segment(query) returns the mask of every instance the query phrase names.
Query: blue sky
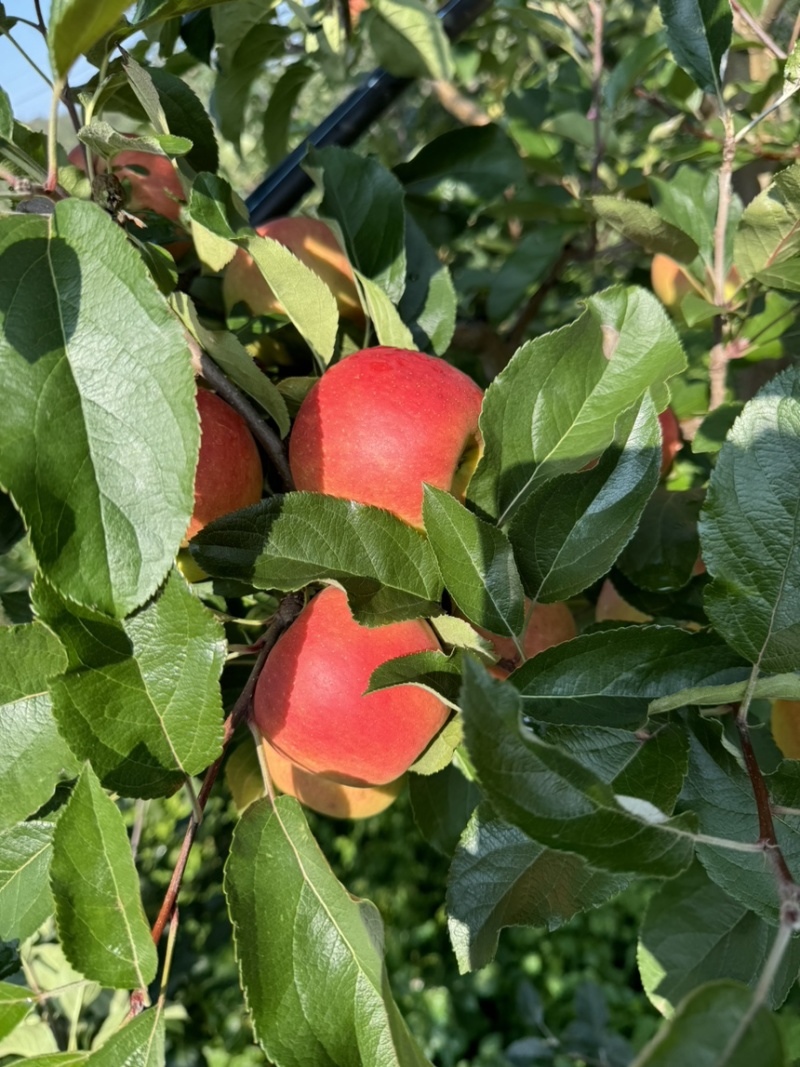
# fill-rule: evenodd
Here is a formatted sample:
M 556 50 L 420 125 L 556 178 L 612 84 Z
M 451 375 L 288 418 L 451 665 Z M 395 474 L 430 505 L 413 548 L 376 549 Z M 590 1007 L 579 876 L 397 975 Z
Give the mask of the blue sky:
M 24 122 L 28 122 L 35 118 L 47 118 L 50 106 L 50 92 L 48 87 L 13 46 L 4 35 L 0 35 L 0 85 L 9 95 L 15 117 Z M 46 44 L 38 32 L 24 25 L 18 23 L 11 32 L 13 37 L 27 53 L 47 75 L 51 76 Z M 5 0 L 6 15 L 35 19 L 34 0 Z M 82 60 L 76 64 L 71 80 L 79 84 L 87 78 L 93 69 L 89 64 Z M 49 16 L 50 0 L 41 0 L 45 19 Z

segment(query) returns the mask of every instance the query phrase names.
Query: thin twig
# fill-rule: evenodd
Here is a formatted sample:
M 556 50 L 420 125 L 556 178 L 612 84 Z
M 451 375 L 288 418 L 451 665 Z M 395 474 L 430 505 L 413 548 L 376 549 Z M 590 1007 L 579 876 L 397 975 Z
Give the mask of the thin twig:
M 591 188 L 593 195 L 597 189 L 599 168 L 604 150 L 601 125 L 602 101 L 603 47 L 604 20 L 603 0 L 590 0 L 589 7 L 593 21 L 592 66 L 592 105 L 588 116 L 594 127 L 594 157 L 591 170 Z
M 255 408 L 239 389 L 233 384 L 201 348 L 194 338 L 187 334 L 187 342 L 192 353 L 192 362 L 195 369 L 246 422 L 251 431 L 263 448 L 276 472 L 285 490 L 290 491 L 295 488 L 283 443 L 280 438 L 263 419 Z
M 766 31 L 740 3 L 736 0 L 731 0 L 731 6 L 733 10 L 747 25 L 766 48 L 778 59 L 782 61 L 786 60 L 787 54 L 774 40 Z
M 52 82 L 48 77 L 18 43 L 7 29 L 0 27 L 0 30 L 15 48 L 22 56 L 39 76 L 44 80 L 48 87 L 52 88 Z

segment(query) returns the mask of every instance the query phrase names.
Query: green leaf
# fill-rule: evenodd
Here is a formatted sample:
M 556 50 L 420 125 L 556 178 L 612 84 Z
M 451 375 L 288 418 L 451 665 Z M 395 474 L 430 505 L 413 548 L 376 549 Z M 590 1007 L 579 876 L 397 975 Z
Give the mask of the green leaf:
M 0 751 L 4 754 L 0 766 L 0 829 L 6 829 L 34 812 L 49 799 L 59 779 L 75 770 L 73 757 L 56 728 L 48 686 L 49 680 L 64 670 L 66 658 L 57 638 L 39 623 L 0 628 Z
M 715 454 L 720 450 L 728 433 L 744 407 L 743 401 L 732 401 L 721 405 L 705 417 L 691 442 L 692 452 L 696 454 L 710 453 Z
M 415 822 L 426 841 L 444 855 L 452 856 L 476 806 L 481 802 L 482 794 L 477 785 L 451 763 L 441 770 L 429 775 L 413 774 L 409 776 L 409 793 Z
M 486 449 L 469 487 L 469 497 L 483 515 L 505 525 L 534 490 L 551 478 L 580 470 L 613 442 L 617 418 L 629 408 L 638 407 L 649 390 L 657 412 L 665 408 L 670 398 L 664 382 L 686 366 L 685 356 L 673 327 L 655 296 L 641 289 L 616 287 L 591 297 L 584 312 L 576 322 L 525 344 L 487 388 L 480 422 Z
M 646 721 L 649 703 L 666 693 L 686 689 L 688 683 L 699 685 L 719 685 L 728 682 L 744 682 L 750 673 L 749 666 L 715 635 L 709 632 L 693 634 L 676 627 L 622 626 L 616 629 L 597 631 L 545 650 L 522 665 L 513 675 L 511 681 L 520 693 L 524 713 L 541 722 L 638 728 Z
M 277 387 L 257 365 L 235 336 L 227 331 L 216 331 L 209 329 L 202 323 L 193 302 L 184 293 L 174 293 L 170 303 L 186 327 L 221 370 L 249 396 L 255 400 L 274 421 L 282 438 L 288 434 L 290 427 L 290 419 L 285 400 Z
M 461 973 L 482 968 L 494 959 L 501 928 L 522 925 L 555 929 L 579 912 L 600 906 L 627 886 L 627 878 L 592 869 L 580 856 L 543 847 L 524 834 L 521 830 L 498 817 L 488 803 L 484 803 L 474 813 L 456 851 L 448 878 L 447 904 L 449 933 Z
M 413 335 L 413 347 L 442 356 L 449 346 L 455 328 L 457 301 L 453 283 L 447 266 L 440 261 L 423 232 L 412 216 L 406 215 L 406 248 L 407 270 L 406 287 L 398 307 L 398 312 L 403 322 L 409 326 Z
M 716 979 L 731 979 L 755 987 L 775 938 L 775 929 L 724 892 L 710 880 L 700 862 L 696 862 L 675 879 L 667 881 L 651 900 L 640 933 L 638 960 L 644 988 L 650 1000 L 663 1014 L 670 1015 L 677 1004 L 696 987 Z M 800 940 L 794 938 L 768 993 L 768 1002 L 775 1010 L 784 1002 L 800 971 Z
M 661 714 L 687 705 L 714 706 L 741 702 L 749 690 L 752 700 L 761 699 L 765 700 L 782 699 L 800 701 L 800 673 L 787 673 L 770 676 L 761 676 L 753 683 L 748 679 L 726 685 L 702 686 L 690 687 L 673 694 L 653 700 L 649 706 L 649 715 Z
M 656 211 L 664 220 L 691 237 L 697 245 L 703 261 L 709 270 L 713 270 L 715 251 L 714 227 L 717 215 L 719 192 L 718 175 L 712 171 L 701 170 L 688 166 L 682 166 L 668 180 L 652 177 L 648 182 Z M 735 195 L 731 198 L 726 239 L 726 268 L 732 262 L 734 233 L 742 211 L 741 200 Z
M 303 59 L 287 66 L 272 89 L 263 118 L 263 143 L 267 158 L 271 166 L 277 166 L 288 153 L 288 138 L 293 109 L 302 91 L 316 69 Z
M 98 1050 L 92 1053 L 86 1061 L 86 1067 L 165 1067 L 165 1026 L 164 1017 L 161 1007 L 157 1006 L 140 1014 L 128 1022 Z
M 394 305 L 381 287 L 356 270 L 355 275 L 364 298 L 367 311 L 375 329 L 379 343 L 384 346 L 413 350 L 415 346 L 412 333 L 404 323 Z
M 405 77 L 429 77 L 435 79 L 451 80 L 453 76 L 453 62 L 449 42 L 440 19 L 419 0 L 371 0 L 370 9 L 377 14 L 369 22 L 370 41 L 380 65 L 396 76 Z
M 11 499 L 7 494 L 0 492 L 0 555 L 5 555 L 25 534 L 25 527 Z
M 426 776 L 435 774 L 451 764 L 455 754 L 463 742 L 463 726 L 460 716 L 457 715 L 449 720 L 446 725 L 411 766 L 409 770 L 412 774 Z
M 304 1067 L 323 1063 L 331 1067 L 423 1067 L 428 1063 L 413 1041 L 391 996 L 383 958 L 383 930 L 378 912 L 371 903 L 352 898 L 334 876 L 311 834 L 296 800 L 281 796 L 273 805 L 266 799 L 250 805 L 237 825 L 225 871 L 225 890 L 232 922 L 241 980 L 257 1039 L 269 1058 L 284 1067 Z
M 79 759 L 89 759 L 105 785 L 127 796 L 150 797 L 172 792 L 186 776 L 198 775 L 219 755 L 222 738 L 222 710 L 219 680 L 226 652 L 221 625 L 190 591 L 178 573 L 174 570 L 159 595 L 121 623 L 63 602 L 44 584 L 37 585 L 34 596 L 38 611 L 58 635 L 68 654 L 68 668 L 51 686 L 55 714 L 62 732 Z
M 266 500 L 255 506 L 207 525 L 191 542 L 191 553 L 203 570 L 212 575 L 251 583 L 258 588 L 288 592 L 298 590 L 313 582 L 334 582 L 345 589 L 353 616 L 363 625 L 376 625 L 440 613 L 441 580 L 432 549 L 423 535 L 384 510 L 319 494 L 293 493 Z
M 689 583 L 699 556 L 699 540 L 697 530 L 697 519 L 705 494 L 701 488 L 671 491 L 664 487 L 659 487 L 646 505 L 636 532 L 616 564 L 631 582 L 643 589 L 655 591 L 680 589 Z
M 657 416 L 649 395 L 645 394 L 638 409 L 630 409 L 618 420 L 613 443 L 593 469 L 553 478 L 534 490 L 516 513 L 509 528 L 509 536 L 526 593 L 533 599 L 548 602 L 562 601 L 583 590 L 607 573 L 634 532 L 659 478 L 661 459 L 661 436 Z
M 722 63 L 731 43 L 733 18 L 728 0 L 659 0 L 659 5 L 665 26 L 668 45 L 677 62 L 705 92 L 714 93 L 722 100 Z
M 216 3 L 222 3 L 226 0 L 138 0 L 132 19 L 137 28 L 141 28 L 141 25 L 156 21 L 161 22 L 212 6 Z
M 13 137 L 14 126 L 13 113 L 8 95 L 1 87 L 0 89 L 0 137 L 10 141 Z
M 24 1060 L 26 1067 L 75 1067 L 86 1064 L 90 1053 L 84 1052 L 65 1053 L 53 1053 L 40 1056 L 26 1057 Z
M 767 384 L 744 408 L 720 452 L 700 519 L 700 536 L 703 558 L 713 581 L 706 589 L 704 606 L 714 626 L 735 649 L 765 671 L 782 672 L 800 669 L 800 486 L 795 475 L 800 463 L 800 371 L 790 368 Z
M 666 254 L 683 263 L 689 263 L 697 256 L 698 248 L 693 239 L 661 218 L 653 208 L 641 202 L 609 196 L 595 196 L 592 200 L 592 206 L 598 217 L 619 232 L 627 239 L 639 245 L 651 254 L 661 253 Z
M 448 202 L 461 201 L 474 204 L 491 201 L 502 196 L 509 186 L 522 184 L 526 180 L 524 167 L 516 148 L 507 134 L 498 125 L 490 124 L 480 127 L 468 127 L 450 131 L 428 142 L 411 160 L 396 167 L 394 173 L 410 195 L 436 197 Z
M 125 151 L 134 151 L 156 155 L 185 155 L 192 147 L 191 140 L 165 133 L 158 133 L 151 135 L 140 135 L 131 137 L 116 130 L 106 122 L 97 120 L 79 130 L 78 137 L 92 152 L 106 159 L 112 159 L 119 153 Z
M 604 103 L 613 111 L 620 102 L 624 102 L 631 89 L 640 81 L 642 77 L 666 51 L 666 40 L 664 31 L 660 30 L 638 41 L 631 50 L 620 56 L 605 81 L 603 89 Z
M 129 5 L 125 0 L 105 0 L 100 5 L 93 0 L 52 0 L 48 25 L 47 38 L 51 64 L 57 77 L 65 76 L 77 58 L 88 50 L 116 25 Z
M 241 29 L 244 35 L 237 46 L 225 44 L 214 51 L 219 66 L 211 99 L 211 110 L 221 134 L 238 150 L 248 108 L 253 100 L 253 83 L 263 71 L 266 61 L 284 58 L 288 28 L 259 21 L 256 25 L 243 22 Z M 261 17 L 269 18 L 273 4 L 259 4 Z M 241 4 L 229 5 L 234 19 L 241 13 Z
M 163 581 L 186 530 L 193 507 L 193 474 L 200 437 L 189 356 L 179 323 L 170 314 L 141 259 L 111 218 L 95 205 L 70 198 L 58 203 L 51 218 L 24 216 L 0 220 L 0 253 L 4 266 L 0 284 L 0 316 L 5 341 L 0 357 L 0 382 L 7 409 L 0 426 L 0 483 L 11 493 L 24 518 L 42 571 L 62 595 L 112 615 L 123 616 L 142 604 Z
M 35 995 L 29 989 L 5 982 L 0 982 L 0 1038 L 6 1037 L 34 1008 L 36 1001 Z
M 247 240 L 244 245 L 285 310 L 289 318 L 313 350 L 326 365 L 334 353 L 339 318 L 335 297 L 326 283 L 279 242 L 269 237 L 254 237 Z
M 653 1040 L 644 1048 L 630 1067 L 684 1067 L 688 1061 L 695 1067 L 740 1067 L 787 1067 L 782 1038 L 777 1021 L 763 1006 L 756 1006 L 752 989 L 730 981 L 719 981 L 700 986 L 679 1005 L 673 1020 L 665 1024 Z
M 32 820 L 16 824 L 0 833 L 0 940 L 24 940 L 32 935 L 53 911 L 53 902 L 49 886 L 49 871 L 55 822 Z
M 402 685 L 413 684 L 430 692 L 439 697 L 453 709 L 458 710 L 458 703 L 461 681 L 461 658 L 458 653 L 449 654 L 439 651 L 425 651 L 391 659 L 377 667 L 372 673 L 367 693 Z
M 800 264 L 797 259 L 800 252 L 800 164 L 795 163 L 778 174 L 767 188 L 752 200 L 743 212 L 735 237 L 734 260 L 744 283 L 755 277 L 765 286 L 800 292 Z
M 234 240 L 242 230 L 250 231 L 246 207 L 227 182 L 215 174 L 202 173 L 197 175 L 193 183 L 189 199 L 188 209 L 192 222 L 192 233 L 199 259 L 213 271 L 218 272 L 230 262 L 237 250 Z
M 306 168 L 324 195 L 318 209 L 319 218 L 337 223 L 349 261 L 354 268 L 381 289 L 392 302 L 397 303 L 404 292 L 406 271 L 405 244 L 405 217 L 402 188 L 396 178 L 375 159 L 362 157 L 353 151 L 337 147 L 309 150 Z
M 447 492 L 425 485 L 423 504 L 424 525 L 446 587 L 463 614 L 473 623 L 499 635 L 512 637 L 521 634 L 525 618 L 524 595 L 509 539 L 499 530 L 470 512 Z
M 51 866 L 51 887 L 55 902 L 58 931 L 65 954 L 70 963 L 88 977 L 113 988 L 144 988 L 154 979 L 157 966 L 157 955 L 141 903 L 138 877 L 122 817 L 116 806 L 103 789 L 88 763 L 56 825 Z
M 626 769 L 616 758 L 610 765 L 604 757 L 608 744 L 619 746 L 619 731 L 604 731 L 607 740 L 596 757 L 582 751 L 581 731 L 574 732 L 575 756 L 556 743 L 551 744 L 521 722 L 522 698 L 510 683 L 494 681 L 482 667 L 465 658 L 461 702 L 466 744 L 483 790 L 498 813 L 544 846 L 576 853 L 601 870 L 671 877 L 685 868 L 692 858 L 694 817 L 689 812 L 671 819 L 646 797 L 615 793 L 612 778 Z M 642 749 L 634 734 L 628 734 L 620 755 L 635 760 Z M 638 783 L 652 789 L 652 769 L 648 781 L 638 778 Z M 670 765 L 675 754 L 662 753 L 665 765 Z

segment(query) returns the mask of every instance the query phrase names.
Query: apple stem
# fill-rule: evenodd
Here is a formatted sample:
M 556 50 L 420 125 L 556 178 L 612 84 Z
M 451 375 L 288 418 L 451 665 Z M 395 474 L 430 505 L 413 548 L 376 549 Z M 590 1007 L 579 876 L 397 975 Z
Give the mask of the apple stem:
M 290 491 L 295 489 L 284 445 L 280 438 L 261 417 L 256 409 L 244 395 L 226 376 L 213 361 L 209 355 L 202 350 L 196 340 L 187 335 L 186 339 L 192 353 L 192 361 L 195 369 L 233 409 L 237 411 L 246 422 L 251 432 L 263 449 L 276 472 L 285 490 Z

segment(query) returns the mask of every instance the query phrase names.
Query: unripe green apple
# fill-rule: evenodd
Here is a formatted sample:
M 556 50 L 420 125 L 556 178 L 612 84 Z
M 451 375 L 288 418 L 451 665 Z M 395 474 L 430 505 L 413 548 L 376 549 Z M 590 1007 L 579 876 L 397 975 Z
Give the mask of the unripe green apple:
M 776 699 L 772 701 L 771 728 L 773 739 L 785 758 L 795 760 L 800 758 L 800 701 Z
M 201 440 L 195 476 L 194 497 L 194 508 L 186 536 L 189 540 L 212 520 L 255 503 L 261 498 L 263 486 L 263 472 L 257 446 L 245 422 L 239 414 L 215 394 L 203 389 L 198 389 L 196 399 L 200 422 Z
M 383 811 L 394 802 L 405 784 L 405 776 L 385 785 L 362 787 L 345 785 L 307 771 L 286 758 L 262 738 L 262 749 L 272 782 L 280 792 L 294 797 L 302 804 L 321 814 L 336 818 L 360 819 L 370 817 Z
M 451 492 L 461 500 L 482 451 L 478 424 L 483 392 L 469 377 L 442 360 L 419 352 L 377 346 L 357 352 L 328 369 L 304 399 L 294 424 L 289 443 L 289 460 L 296 487 L 387 509 L 414 527 L 422 528 L 423 482 Z
M 563 603 L 541 604 L 537 603 L 531 612 L 522 642 L 525 658 L 529 659 L 546 649 L 574 638 L 577 633 L 575 622 L 567 605 Z M 521 664 L 519 652 L 512 638 L 495 635 L 477 626 L 477 631 L 489 640 L 500 661 L 488 670 L 497 678 L 505 678 Z M 527 613 L 530 607 L 530 602 L 526 597 L 525 608 Z
M 275 645 L 259 678 L 254 698 L 254 720 L 264 738 L 282 755 L 305 770 L 344 784 L 358 786 L 387 785 L 404 773 L 443 726 L 449 714 L 447 706 L 432 694 L 416 686 L 403 686 L 364 695 L 372 672 L 388 659 L 440 647 L 429 625 L 422 620 L 394 623 L 373 629 L 360 626 L 352 618 L 345 594 L 337 587 L 326 587 L 306 607 Z
M 302 216 L 274 219 L 257 227 L 256 231 L 260 236 L 270 238 L 283 245 L 324 281 L 334 294 L 341 316 L 362 323 L 364 318 L 352 269 L 334 234 L 326 224 L 319 220 Z M 249 254 L 240 249 L 226 268 L 223 278 L 223 297 L 228 313 L 240 302 L 246 303 L 253 315 L 285 314 L 284 308 Z

